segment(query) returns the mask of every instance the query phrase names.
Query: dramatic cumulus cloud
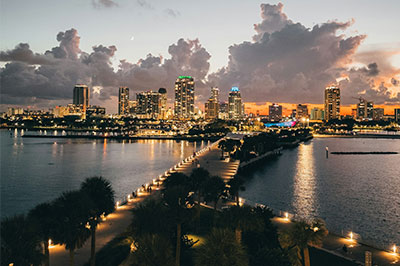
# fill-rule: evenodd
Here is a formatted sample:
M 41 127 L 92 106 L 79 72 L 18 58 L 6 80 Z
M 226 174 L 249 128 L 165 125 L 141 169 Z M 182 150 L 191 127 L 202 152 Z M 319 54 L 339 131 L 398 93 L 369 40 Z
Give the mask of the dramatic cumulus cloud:
M 10 104 L 41 105 L 48 101 L 67 101 L 72 99 L 72 89 L 76 83 L 83 83 L 89 85 L 92 89 L 92 96 L 101 101 L 107 100 L 118 92 L 118 86 L 128 86 L 133 91 L 156 89 L 160 87 L 172 87 L 177 76 L 182 75 L 191 75 L 195 77 L 199 88 L 204 87 L 204 81 L 209 70 L 209 60 L 211 56 L 200 44 L 198 40 L 188 40 L 180 39 L 169 47 L 170 58 L 165 59 L 160 56 L 154 56 L 150 54 L 136 63 L 131 63 L 122 59 L 118 69 L 114 70 L 111 64 L 111 59 L 118 49 L 114 46 L 93 46 L 92 51 L 88 53 L 81 50 L 79 46 L 80 37 L 74 28 L 57 34 L 59 45 L 47 51 L 43 54 L 33 53 L 28 44 L 20 43 L 12 50 L 5 51 L 0 53 L 0 60 L 7 62 L 0 71 L 2 104 Z
M 360 94 L 370 97 L 378 103 L 400 103 L 399 94 L 394 93 L 396 90 L 390 80 L 400 72 L 394 71 L 394 67 L 389 64 L 388 56 L 377 59 L 378 54 L 362 56 L 364 60 L 358 61 L 366 66 L 358 69 L 348 67 L 353 63 L 357 49 L 366 37 L 365 35 L 348 36 L 338 33 L 351 27 L 352 21 L 344 22 L 332 21 L 317 25 L 310 29 L 299 23 L 295 23 L 287 18 L 283 11 L 283 4 L 274 5 L 262 4 L 261 9 L 262 22 L 253 26 L 257 34 L 253 36 L 253 41 L 233 45 L 229 47 L 229 61 L 227 66 L 214 73 L 210 74 L 208 78 L 210 85 L 217 85 L 226 92 L 232 85 L 239 86 L 246 101 L 261 101 L 302 102 L 319 103 L 323 101 L 323 88 L 341 78 L 344 94 L 344 104 L 354 102 L 351 97 Z
M 218 86 L 221 90 L 221 95 L 226 95 L 231 86 L 239 86 L 245 101 L 264 102 L 323 103 L 323 88 L 335 82 L 342 88 L 342 102 L 346 104 L 355 103 L 354 97 L 362 96 L 379 104 L 400 104 L 400 70 L 391 65 L 390 60 L 398 51 L 381 50 L 358 52 L 357 50 L 366 36 L 362 35 L 347 36 L 341 33 L 352 25 L 353 21 L 347 22 L 332 21 L 316 25 L 311 29 L 289 19 L 283 11 L 283 5 L 261 4 L 261 22 L 254 25 L 255 34 L 252 40 L 229 46 L 229 63 L 214 73 L 209 73 L 209 61 L 211 56 L 198 40 L 186 40 L 182 38 L 169 46 L 166 57 L 149 54 L 135 63 L 121 60 L 117 69 L 113 68 L 111 62 L 117 51 L 116 46 L 93 45 L 92 51 L 82 51 L 79 44 L 80 38 L 77 31 L 73 29 L 58 33 L 56 37 L 59 44 L 43 53 L 33 52 L 27 43 L 19 43 L 14 49 L 0 52 L 0 61 L 6 62 L 0 70 L 2 104 L 37 105 L 50 107 L 55 102 L 62 103 L 71 101 L 73 86 L 77 83 L 84 83 L 92 87 L 92 97 L 99 101 L 109 101 L 118 93 L 117 86 L 128 86 L 133 92 L 151 89 L 155 90 L 161 87 L 172 88 L 176 77 L 180 75 L 192 75 L 196 82 L 196 100 L 200 105 L 209 97 L 209 86 Z M 116 2 L 109 0 L 96 0 L 97 5 L 111 6 Z M 146 0 L 136 0 L 139 7 L 152 8 Z M 169 97 L 173 99 L 173 91 L 169 89 Z

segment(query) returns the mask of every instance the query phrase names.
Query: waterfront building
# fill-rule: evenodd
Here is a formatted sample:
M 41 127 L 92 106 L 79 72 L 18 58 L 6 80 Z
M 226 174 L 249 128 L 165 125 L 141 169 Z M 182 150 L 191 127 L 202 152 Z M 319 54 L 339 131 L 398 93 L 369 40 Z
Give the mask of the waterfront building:
M 314 107 L 316 108 L 311 109 L 310 119 L 313 120 L 323 120 L 324 118 L 324 110 L 320 108 Z
M 89 117 L 100 117 L 105 116 L 106 112 L 106 108 L 105 107 L 97 106 L 91 105 L 93 106 L 89 106 L 86 110 L 86 116 Z
M 224 120 L 230 119 L 229 118 L 229 108 L 228 103 L 224 102 L 220 102 L 219 105 L 219 111 L 218 118 Z
M 219 105 L 216 99 L 212 97 L 211 96 L 205 104 L 205 118 L 208 119 L 214 119 L 218 118 L 219 110 Z
M 82 119 L 86 117 L 86 112 L 87 108 L 84 112 L 83 105 L 79 104 L 69 104 L 65 106 L 56 106 L 52 111 L 53 114 L 55 118 L 70 116 L 78 116 L 82 118 Z
M 228 109 L 229 119 L 240 119 L 243 117 L 243 113 L 244 105 L 242 104 L 242 100 L 239 88 L 237 87 L 232 87 L 229 93 L 228 102 Z
M 400 108 L 396 108 L 395 110 L 394 108 L 394 115 L 395 121 L 400 122 Z
M 163 119 L 163 120 L 167 119 L 167 90 L 164 88 L 159 88 L 158 92 L 159 94 L 160 100 L 159 119 Z
M 279 122 L 282 118 L 282 105 L 279 105 L 275 103 L 273 103 L 273 104 L 269 106 L 269 120 L 275 122 Z M 259 111 L 257 109 L 258 114 L 256 115 L 259 116 Z
M 363 98 L 360 97 L 359 99 L 359 103 L 357 105 L 357 119 L 362 120 L 372 120 L 373 118 L 373 109 L 374 111 L 373 105 L 374 107 L 373 102 L 369 102 Z
M 82 106 L 84 111 L 86 111 L 86 109 L 89 105 L 89 90 L 88 86 L 82 84 L 78 84 L 77 86 L 76 84 L 73 90 L 73 104 L 76 105 L 80 105 Z
M 325 94 L 324 113 L 324 117 L 326 121 L 330 120 L 331 119 L 340 119 L 340 88 L 335 86 L 330 86 L 326 88 L 325 89 Z
M 383 120 L 384 116 L 384 108 L 374 108 L 373 111 L 373 120 Z
M 303 104 L 298 104 L 296 108 L 296 119 L 299 120 L 303 118 L 308 118 L 309 116 L 308 110 L 308 106 Z
M 193 118 L 195 114 L 194 97 L 194 90 L 195 86 L 194 79 L 190 76 L 179 76 L 175 83 L 175 92 L 174 113 L 176 118 L 181 119 L 188 119 Z
M 129 114 L 129 88 L 125 87 L 120 87 L 119 89 L 118 108 L 118 115 L 125 115 Z
M 136 94 L 136 101 L 137 103 L 136 110 L 135 114 L 139 117 L 144 118 L 149 118 L 158 119 L 160 115 L 161 107 L 161 94 L 158 92 L 148 91 L 144 91 L 146 92 L 141 92 Z
M 24 112 L 23 108 L 18 108 L 8 107 L 7 112 L 7 116 L 9 116 L 20 115 L 24 114 Z

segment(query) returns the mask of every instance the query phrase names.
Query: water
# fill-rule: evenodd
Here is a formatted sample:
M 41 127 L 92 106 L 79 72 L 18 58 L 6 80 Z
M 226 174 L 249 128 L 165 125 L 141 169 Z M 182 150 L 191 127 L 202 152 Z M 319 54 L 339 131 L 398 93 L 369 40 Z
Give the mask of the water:
M 1 197 L 1 217 L 9 216 L 26 212 L 39 203 L 52 200 L 59 196 L 63 191 L 77 189 L 85 178 L 93 176 L 102 176 L 108 179 L 116 193 L 116 199 L 121 200 L 134 190 L 144 184 L 151 181 L 171 167 L 197 150 L 208 144 L 208 142 L 196 142 L 165 140 L 151 140 L 127 141 L 121 142 L 106 140 L 39 138 L 20 138 L 21 131 L 0 130 L 1 149 L 0 153 Z
M 253 177 L 246 185 L 246 191 L 242 193 L 243 197 L 252 201 L 264 204 L 276 210 L 286 211 L 299 217 L 307 219 L 314 217 L 319 217 L 325 220 L 330 231 L 345 235 L 352 231 L 358 234 L 362 241 L 387 248 L 394 244 L 400 245 L 400 154 L 394 155 L 330 155 L 326 160 L 324 147 L 329 146 L 329 151 L 395 151 L 400 152 L 400 140 L 378 139 L 316 138 L 291 150 L 284 150 L 282 156 L 269 162 L 252 173 Z

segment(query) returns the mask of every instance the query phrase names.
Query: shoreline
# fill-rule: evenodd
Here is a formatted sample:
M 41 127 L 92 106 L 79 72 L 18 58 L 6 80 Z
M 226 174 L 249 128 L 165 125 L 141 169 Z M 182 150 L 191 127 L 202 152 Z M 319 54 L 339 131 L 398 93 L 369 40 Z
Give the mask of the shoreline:
M 388 134 L 387 135 L 381 134 L 367 134 L 349 135 L 330 134 L 313 134 L 313 137 L 316 138 L 372 138 L 391 139 L 400 139 L 400 135 L 398 133 L 397 135 L 395 134 L 392 135 Z

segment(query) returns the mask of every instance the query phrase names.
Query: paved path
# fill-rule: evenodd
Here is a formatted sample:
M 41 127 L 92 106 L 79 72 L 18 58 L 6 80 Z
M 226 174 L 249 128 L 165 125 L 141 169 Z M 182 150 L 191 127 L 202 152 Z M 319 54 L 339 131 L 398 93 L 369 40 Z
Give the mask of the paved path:
M 329 234 L 323 241 L 322 249 L 327 252 L 354 262 L 358 262 L 359 264 L 364 265 L 365 259 L 365 251 L 369 251 L 372 253 L 372 257 L 373 265 L 383 266 L 396 265 L 400 265 L 400 256 L 398 253 L 397 255 L 389 252 L 380 250 L 369 246 L 360 244 L 355 241 L 350 241 L 352 240 L 333 234 Z M 283 230 L 288 229 L 293 223 L 288 219 L 277 217 L 273 218 L 273 223 L 277 225 L 278 229 Z M 348 248 L 347 252 L 343 252 L 342 248 L 345 244 Z

